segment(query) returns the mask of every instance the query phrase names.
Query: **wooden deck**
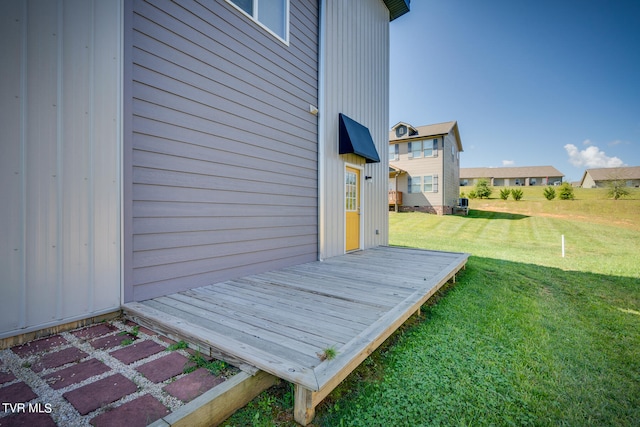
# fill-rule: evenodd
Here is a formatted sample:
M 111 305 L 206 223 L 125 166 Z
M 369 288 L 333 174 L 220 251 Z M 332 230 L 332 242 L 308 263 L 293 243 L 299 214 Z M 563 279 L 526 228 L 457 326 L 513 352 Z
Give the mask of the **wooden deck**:
M 179 339 L 184 339 L 217 357 L 229 360 L 237 365 L 263 370 L 296 385 L 295 418 L 302 425 L 311 422 L 316 405 L 443 285 L 465 266 L 469 254 L 431 251 L 407 248 L 379 247 L 341 256 L 220 283 L 149 300 L 123 305 L 124 313 L 144 325 Z M 321 360 L 320 355 L 328 348 L 336 349 L 337 355 L 333 360 Z

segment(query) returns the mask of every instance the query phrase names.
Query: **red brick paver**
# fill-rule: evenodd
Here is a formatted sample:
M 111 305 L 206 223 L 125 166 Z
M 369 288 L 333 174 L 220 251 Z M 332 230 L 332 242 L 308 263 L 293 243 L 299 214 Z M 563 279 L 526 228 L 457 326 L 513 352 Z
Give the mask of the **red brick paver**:
M 116 374 L 100 380 L 86 385 L 79 388 L 63 394 L 63 397 L 69 401 L 78 411 L 81 415 L 85 415 L 105 405 L 116 401 L 128 394 L 135 392 L 137 389 L 137 385 L 125 377 L 121 374 Z
M 68 343 L 66 339 L 59 335 L 55 335 L 50 337 L 40 339 L 18 346 L 12 348 L 12 350 L 17 356 L 24 357 L 38 352 L 51 350 L 52 348 Z
M 36 393 L 25 383 L 23 381 L 4 387 L 0 388 L 0 402 L 5 403 L 21 403 L 28 402 L 37 397 Z
M 206 368 L 200 368 L 195 371 L 167 385 L 163 389 L 170 394 L 186 403 L 192 400 L 218 384 L 222 383 L 225 379 L 212 375 Z
M 45 413 L 33 413 L 26 412 L 22 413 L 16 413 L 0 419 L 0 427 L 56 427 L 56 424 L 51 417 L 51 416 Z
M 169 411 L 164 405 L 151 395 L 147 394 L 133 400 L 93 418 L 90 422 L 93 426 L 100 427 L 119 427 L 123 426 L 132 427 L 144 427 L 169 414 Z
M 118 322 L 107 322 L 40 339 L 0 352 L 0 402 L 8 404 L 5 413 L 0 413 L 0 427 L 11 426 L 48 427 L 56 425 L 54 420 L 66 425 L 84 425 L 88 422 L 95 426 L 144 426 L 161 418 L 224 381 L 202 368 L 184 376 L 184 369 L 194 365 L 184 351 L 166 351 L 166 346 L 176 342 L 130 321 L 124 321 L 125 326 Z M 75 408 L 78 412 L 71 416 L 68 412 L 57 415 L 60 408 L 49 405 L 36 394 L 41 388 L 33 384 L 34 375 L 48 385 L 49 392 L 56 391 L 58 398 L 67 399 L 62 405 L 67 411 Z M 136 370 L 148 379 L 136 384 L 126 375 L 115 373 L 128 365 L 137 366 Z M 124 340 L 132 340 L 132 344 L 121 346 Z M 132 328 L 138 333 L 126 332 Z
M 14 375 L 10 372 L 8 372 L 0 371 L 0 385 L 14 380 L 16 379 L 15 375 Z
M 93 358 L 69 367 L 44 376 L 43 379 L 55 390 L 63 388 L 69 385 L 79 383 L 90 377 L 102 374 L 110 370 L 110 368 L 99 360 Z
M 108 349 L 116 347 L 121 346 L 124 341 L 130 340 L 134 341 L 137 337 L 127 333 L 122 335 L 118 334 L 97 339 L 91 342 L 91 346 L 96 349 Z
M 130 364 L 136 361 L 141 360 L 152 355 L 165 350 L 165 347 L 151 340 L 144 340 L 114 351 L 109 354 L 123 363 Z
M 76 347 L 70 347 L 56 352 L 54 352 L 45 354 L 40 360 L 31 367 L 34 372 L 40 372 L 45 369 L 60 367 L 68 363 L 76 362 L 89 355 Z
M 118 330 L 118 328 L 110 324 L 106 323 L 102 323 L 100 324 L 94 325 L 86 328 L 71 332 L 75 336 L 80 339 L 89 340 Z
M 136 370 L 142 374 L 148 379 L 154 383 L 158 383 L 182 373 L 188 361 L 186 357 L 178 353 L 174 352 L 155 360 L 139 366 Z

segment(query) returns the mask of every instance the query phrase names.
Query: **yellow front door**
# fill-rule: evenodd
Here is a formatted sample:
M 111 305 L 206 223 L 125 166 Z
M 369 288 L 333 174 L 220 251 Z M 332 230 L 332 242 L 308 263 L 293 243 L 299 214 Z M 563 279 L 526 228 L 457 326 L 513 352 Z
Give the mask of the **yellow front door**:
M 356 250 L 360 248 L 360 170 L 347 167 L 345 175 L 345 199 L 346 221 L 346 251 Z

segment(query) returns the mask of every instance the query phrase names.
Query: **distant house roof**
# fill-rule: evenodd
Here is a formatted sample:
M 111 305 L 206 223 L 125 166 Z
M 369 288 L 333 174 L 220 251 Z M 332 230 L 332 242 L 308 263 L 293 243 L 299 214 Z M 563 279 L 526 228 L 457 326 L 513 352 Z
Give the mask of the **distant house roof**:
M 389 174 L 392 175 L 393 173 L 393 175 L 405 173 L 407 172 L 395 166 L 390 164 L 389 167 Z
M 383 0 L 388 9 L 390 13 L 390 22 L 397 18 L 409 12 L 410 8 L 410 0 Z
M 410 140 L 427 138 L 441 136 L 453 133 L 456 139 L 458 147 L 458 151 L 463 151 L 462 145 L 458 128 L 457 121 L 451 121 L 442 123 L 414 127 L 404 122 L 400 122 L 393 126 L 391 131 L 389 133 L 389 139 L 390 143 L 397 143 L 405 140 L 410 141 Z M 406 126 L 409 130 L 406 135 L 397 138 L 395 131 L 399 126 Z
M 475 168 L 460 168 L 460 179 L 485 178 L 516 178 L 539 177 L 562 177 L 565 175 L 552 166 L 532 166 L 528 167 L 501 167 L 491 168 L 487 167 Z
M 640 179 L 640 166 L 635 166 L 633 167 L 600 168 L 590 169 L 586 170 L 581 182 L 584 182 L 584 177 L 588 173 L 594 181 L 607 181 L 620 179 L 625 180 L 635 180 Z

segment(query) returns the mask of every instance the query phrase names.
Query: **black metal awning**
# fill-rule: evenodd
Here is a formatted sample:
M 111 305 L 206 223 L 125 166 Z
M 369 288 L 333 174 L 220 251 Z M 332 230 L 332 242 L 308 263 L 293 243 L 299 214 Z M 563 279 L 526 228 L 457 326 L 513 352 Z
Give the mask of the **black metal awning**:
M 347 154 L 352 153 L 365 158 L 367 163 L 379 163 L 380 159 L 374 143 L 368 128 L 341 113 L 339 115 L 339 154 Z
M 390 22 L 410 11 L 410 0 L 384 0 L 385 3 L 390 13 Z

